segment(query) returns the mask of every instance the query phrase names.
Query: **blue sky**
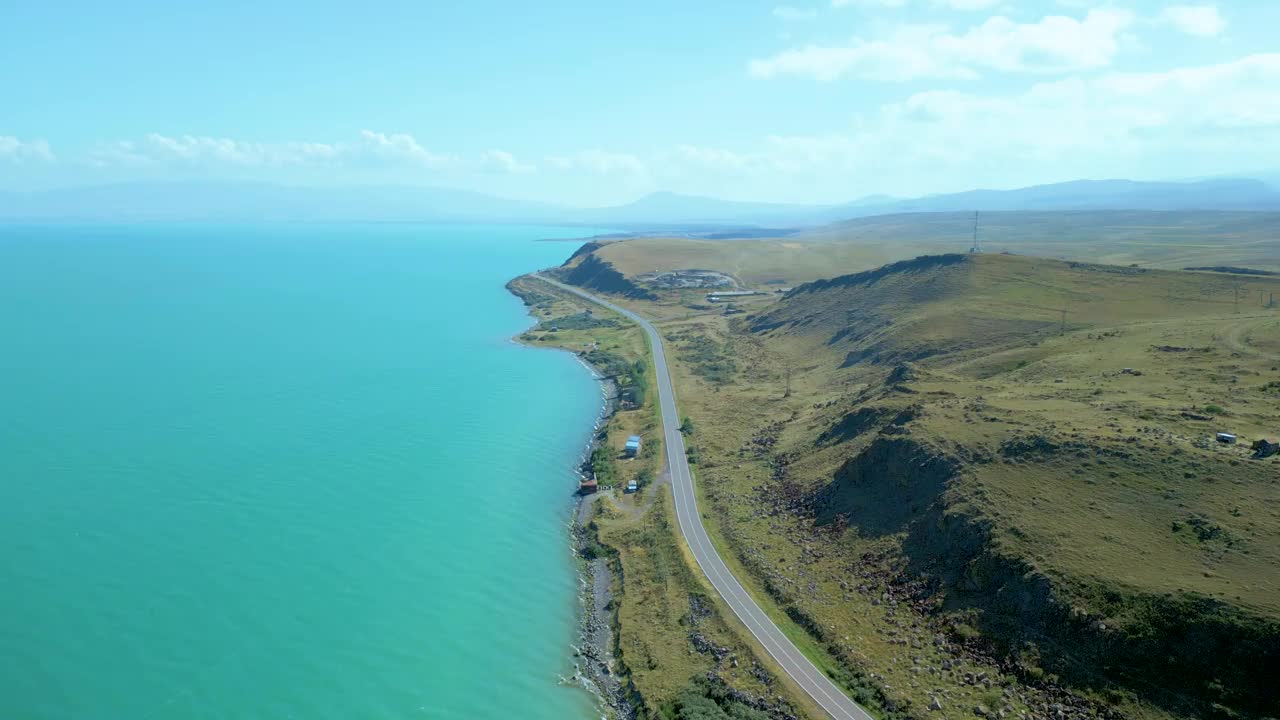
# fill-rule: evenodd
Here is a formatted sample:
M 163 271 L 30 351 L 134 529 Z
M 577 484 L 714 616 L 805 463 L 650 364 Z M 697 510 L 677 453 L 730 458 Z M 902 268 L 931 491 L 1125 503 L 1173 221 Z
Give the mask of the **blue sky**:
M 619 203 L 656 190 L 789 202 L 838 202 L 869 194 L 915 195 L 980 187 L 1009 187 L 1083 177 L 1175 178 L 1260 171 L 1280 167 L 1280 4 L 1263 0 L 1207 3 L 957 0 L 885 0 L 510 2 L 496 0 L 339 3 L 268 0 L 217 2 L 0 2 L 0 189 L 30 189 L 134 180 L 208 179 L 310 184 L 388 183 L 460 187 L 508 196 L 583 205 Z

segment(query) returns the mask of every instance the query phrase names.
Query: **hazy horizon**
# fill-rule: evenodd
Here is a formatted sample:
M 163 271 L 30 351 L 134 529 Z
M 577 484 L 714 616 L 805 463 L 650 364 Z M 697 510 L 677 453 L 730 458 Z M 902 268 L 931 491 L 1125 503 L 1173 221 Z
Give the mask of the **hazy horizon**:
M 655 198 L 672 197 L 731 203 L 804 207 L 837 206 L 871 201 L 882 202 L 927 198 L 973 192 L 1002 192 L 1085 183 L 1125 182 L 1182 185 L 1216 181 L 1249 180 L 1261 182 L 1280 192 L 1280 170 L 1252 172 L 1244 171 L 1204 177 L 1174 177 L 1143 180 L 1127 177 L 1078 177 L 1028 185 L 986 186 L 966 187 L 951 191 L 933 193 L 896 195 L 876 193 L 827 202 L 782 200 L 765 197 L 737 197 L 707 192 L 682 192 L 661 188 L 642 191 L 614 202 L 582 205 L 556 200 L 528 200 L 505 194 L 442 184 L 424 183 L 408 183 L 358 182 L 337 184 L 327 183 L 281 182 L 266 180 L 241 180 L 213 177 L 192 179 L 124 180 L 90 183 L 74 183 L 28 188 L 0 188 L 0 192 L 19 194 L 39 194 L 121 187 L 156 188 L 209 187 L 271 187 L 280 189 L 325 191 L 358 189 L 383 190 L 430 191 L 471 194 L 499 200 L 569 209 L 607 209 L 635 204 Z

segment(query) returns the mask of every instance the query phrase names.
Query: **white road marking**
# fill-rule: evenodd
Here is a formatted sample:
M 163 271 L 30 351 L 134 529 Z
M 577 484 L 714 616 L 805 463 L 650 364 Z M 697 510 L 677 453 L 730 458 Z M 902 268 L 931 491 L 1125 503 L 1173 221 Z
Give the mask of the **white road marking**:
M 715 549 L 701 522 L 679 422 L 673 387 L 661 337 L 651 323 L 633 312 L 580 290 L 536 274 L 540 280 L 621 314 L 640 325 L 649 338 L 658 384 L 659 402 L 678 521 L 682 534 L 696 561 L 713 586 L 769 655 L 823 710 L 836 720 L 874 720 L 870 714 L 846 695 L 791 642 L 764 612 L 733 575 Z

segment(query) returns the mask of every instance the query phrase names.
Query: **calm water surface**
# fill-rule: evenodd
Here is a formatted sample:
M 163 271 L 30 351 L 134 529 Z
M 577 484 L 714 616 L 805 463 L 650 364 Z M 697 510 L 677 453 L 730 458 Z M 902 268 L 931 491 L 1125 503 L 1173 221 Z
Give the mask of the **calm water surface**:
M 588 694 L 558 681 L 572 670 L 576 582 L 566 534 L 573 465 L 600 407 L 599 388 L 572 356 L 518 347 L 508 339 L 530 323 L 522 305 L 502 287 L 512 275 L 562 262 L 574 246 L 531 239 L 584 234 L 581 229 L 410 225 L 218 226 L 0 226 L 0 717 L 45 720 L 184 718 L 543 718 L 561 720 L 595 716 Z

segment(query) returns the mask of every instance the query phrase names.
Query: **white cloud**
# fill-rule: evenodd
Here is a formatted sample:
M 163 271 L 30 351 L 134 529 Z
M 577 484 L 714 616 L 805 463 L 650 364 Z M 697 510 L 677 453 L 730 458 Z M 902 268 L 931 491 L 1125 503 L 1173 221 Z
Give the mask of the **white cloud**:
M 1131 12 L 1112 10 L 1091 10 L 1082 21 L 1062 16 L 1046 17 L 1037 23 L 1019 24 L 1000 16 L 991 18 L 962 36 L 942 38 L 939 44 L 943 54 L 958 60 L 1009 72 L 1050 72 L 1097 68 L 1108 65 L 1118 50 L 1118 35 L 1134 21 Z
M 782 5 L 774 7 L 772 14 L 776 17 L 785 21 L 793 22 L 813 20 L 817 17 L 817 11 L 811 8 L 807 9 L 803 9 L 788 5 Z
M 278 142 L 255 142 L 222 137 L 184 135 L 174 136 L 152 133 L 139 140 L 122 140 L 98 144 L 89 154 L 88 161 L 98 167 L 122 166 L 131 167 L 162 166 L 248 168 L 276 168 L 306 166 L 359 167 L 397 167 L 434 171 L 456 168 L 465 164 L 460 157 L 429 151 L 410 134 L 362 130 L 355 140 L 331 143 L 290 141 Z M 508 167 L 518 171 L 525 168 L 507 154 L 492 150 L 474 162 L 478 165 L 511 163 Z
M 1116 73 L 1098 78 L 1094 83 L 1098 93 L 1117 102 L 1128 102 L 1158 111 L 1164 125 L 1197 127 L 1212 130 L 1239 128 L 1268 128 L 1280 132 L 1280 53 L 1254 54 L 1228 63 L 1150 73 Z
M 361 142 L 353 146 L 337 146 L 340 154 L 361 157 L 368 155 L 379 159 L 413 164 L 429 169 L 442 169 L 457 162 L 453 156 L 434 153 L 425 148 L 411 135 L 404 133 L 387 134 L 363 129 L 360 134 Z
M 153 159 L 137 147 L 137 143 L 126 140 L 98 143 L 88 154 L 87 160 L 90 165 L 97 167 L 126 166 L 141 166 L 151 164 Z
M 884 7 L 893 8 L 905 6 L 909 0 L 831 0 L 831 7 L 838 8 L 850 6 L 873 7 Z
M 871 40 L 855 37 L 847 46 L 807 46 L 749 62 L 748 71 L 753 77 L 770 78 L 785 75 L 809 76 L 821 81 L 832 81 L 848 75 L 874 80 L 902 81 L 925 77 L 944 78 L 977 78 L 981 69 L 1013 73 L 1057 73 L 1106 67 L 1118 52 L 1121 33 L 1135 20 L 1131 12 L 1095 8 L 1080 20 L 1063 16 L 1049 16 L 1035 23 L 1017 23 L 1002 16 L 995 16 L 961 34 L 953 34 L 942 25 L 903 25 L 887 38 Z
M 1160 15 L 1160 19 L 1186 34 L 1202 37 L 1211 37 L 1220 35 L 1226 30 L 1227 22 L 1215 5 L 1182 5 L 1167 7 Z
M 1171 177 L 1228 172 L 1256 165 L 1256 157 L 1280 157 L 1280 53 L 1252 55 L 1227 63 L 1146 73 L 1112 72 L 1044 81 L 1010 94 L 926 90 L 857 117 L 851 126 L 823 133 L 770 136 L 749 149 L 683 145 L 643 158 L 652 187 L 695 193 L 792 201 L 838 201 L 873 193 L 913 195 L 986 186 L 1009 187 L 1083 177 Z
M 865 41 L 857 38 L 848 46 L 810 46 L 785 51 L 767 59 L 751 61 L 748 68 L 750 76 L 767 79 L 785 75 L 808 76 L 822 82 L 830 82 L 851 74 L 862 78 L 889 81 L 904 81 L 919 77 L 973 79 L 978 75 L 967 66 L 945 63 L 931 48 L 931 43 L 946 31 L 938 26 L 903 26 L 888 40 Z
M 1148 73 L 1110 73 L 1091 78 L 1076 77 L 1041 83 L 1014 95 L 988 95 L 951 91 L 923 91 L 861 119 L 859 125 L 846 132 L 806 137 L 774 137 L 770 141 L 773 165 L 782 172 L 811 175 L 825 167 L 834 172 L 873 171 L 890 184 L 897 172 L 902 186 L 886 188 L 893 192 L 950 176 L 952 189 L 992 182 L 991 176 L 1006 173 L 1005 185 L 1032 181 L 1063 178 L 1132 174 L 1145 168 L 1164 167 L 1169 174 L 1195 174 L 1194 167 L 1208 170 L 1247 166 L 1258 156 L 1280 156 L 1280 54 L 1259 54 L 1222 64 Z
M 480 165 L 483 171 L 510 174 L 522 174 L 534 172 L 536 168 L 532 165 L 521 163 L 512 153 L 500 150 L 489 150 L 481 154 Z
M 991 8 L 999 4 L 1003 0 L 935 0 L 936 4 L 955 10 L 970 11 L 982 10 Z
M 89 160 L 91 164 L 101 167 L 120 165 L 137 167 L 173 165 L 196 166 L 214 165 L 248 167 L 278 167 L 298 165 L 335 163 L 343 152 L 340 145 L 306 142 L 260 143 L 218 137 L 186 135 L 171 136 L 152 132 L 139 141 L 125 140 L 101 143 L 90 151 Z
M 999 4 L 1004 0 L 931 0 L 934 6 L 943 7 L 955 10 L 970 11 L 989 9 Z M 898 8 L 909 5 L 909 0 L 831 0 L 831 7 L 838 8 L 854 6 L 865 8 Z
M 54 162 L 56 158 L 48 142 L 43 140 L 37 140 L 23 141 L 16 137 L 0 135 L 0 161 L 15 163 L 39 162 L 46 163 Z
M 851 124 L 822 131 L 769 136 L 742 145 L 676 144 L 643 153 L 624 147 L 567 152 L 530 162 L 502 149 L 461 155 L 431 150 L 411 135 L 367 131 L 341 142 L 252 142 L 218 137 L 154 135 L 99 145 L 92 159 L 111 168 L 140 167 L 132 176 L 228 175 L 291 181 L 322 175 L 339 179 L 445 180 L 447 184 L 551 200 L 612 202 L 660 188 L 698 194 L 804 202 L 838 201 L 872 193 L 912 195 L 985 186 L 1006 187 L 1081 177 L 1175 177 L 1224 173 L 1257 166 L 1257 158 L 1280 157 L 1280 54 L 1254 54 L 1230 62 L 1156 72 L 1096 72 L 1050 78 L 1023 87 L 970 85 L 955 89 L 918 92 L 854 116 Z M 45 156 L 45 144 L 0 136 L 0 158 Z M 63 169 L 83 161 L 83 156 L 58 162 Z

